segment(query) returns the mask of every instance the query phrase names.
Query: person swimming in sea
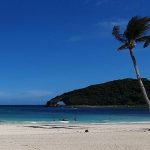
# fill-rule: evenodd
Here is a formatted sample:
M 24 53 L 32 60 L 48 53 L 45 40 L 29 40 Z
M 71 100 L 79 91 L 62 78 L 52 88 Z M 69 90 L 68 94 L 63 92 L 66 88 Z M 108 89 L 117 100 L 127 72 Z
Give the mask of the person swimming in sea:
M 77 121 L 77 119 L 78 118 L 74 117 L 74 121 Z

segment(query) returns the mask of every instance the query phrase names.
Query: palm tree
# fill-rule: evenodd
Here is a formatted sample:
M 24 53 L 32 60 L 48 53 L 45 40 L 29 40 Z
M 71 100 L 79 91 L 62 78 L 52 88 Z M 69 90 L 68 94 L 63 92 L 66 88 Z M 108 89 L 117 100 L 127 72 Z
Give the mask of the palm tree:
M 133 51 L 136 46 L 137 43 L 141 43 L 142 42 L 144 43 L 143 47 L 146 48 L 150 43 L 150 35 L 147 35 L 150 30 L 150 17 L 141 17 L 135 16 L 133 17 L 132 17 L 130 21 L 129 21 L 125 31 L 123 32 L 125 33 L 120 33 L 120 26 L 114 26 L 113 29 L 112 33 L 114 37 L 122 43 L 124 44 L 122 46 L 117 49 L 119 50 L 128 49 L 130 53 L 131 58 L 133 62 L 134 67 L 136 74 L 137 79 L 139 83 L 144 98 L 150 109 L 150 101 L 148 97 L 144 86 L 140 76 L 139 70 L 136 59 L 135 59 L 134 55 L 134 51 Z

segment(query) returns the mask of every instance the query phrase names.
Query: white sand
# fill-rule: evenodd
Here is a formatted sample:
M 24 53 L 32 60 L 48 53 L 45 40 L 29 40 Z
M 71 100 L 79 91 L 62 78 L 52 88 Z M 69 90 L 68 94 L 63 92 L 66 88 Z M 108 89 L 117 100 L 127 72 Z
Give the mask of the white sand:
M 64 125 L 35 125 L 37 124 L 29 125 L 25 125 L 17 124 L 19 125 L 0 124 L 0 150 L 150 150 L 150 131 L 148 131 L 150 124 L 131 124 L 109 125 L 87 125 L 89 124 L 81 125 L 77 124 L 72 125 L 68 124 Z M 90 131 L 87 133 L 83 132 L 87 129 Z

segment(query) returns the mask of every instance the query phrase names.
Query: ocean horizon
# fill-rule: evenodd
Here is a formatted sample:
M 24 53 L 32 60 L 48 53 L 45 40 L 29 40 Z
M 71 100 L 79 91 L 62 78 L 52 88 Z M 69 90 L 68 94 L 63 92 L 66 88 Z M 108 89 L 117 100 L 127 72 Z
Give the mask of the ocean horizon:
M 0 123 L 7 123 L 11 124 L 17 123 L 34 124 L 39 123 L 44 124 L 75 123 L 84 123 L 99 124 L 130 123 L 150 123 L 150 112 L 148 108 L 144 107 L 90 107 L 92 108 L 86 107 L 46 107 L 43 105 L 0 105 Z

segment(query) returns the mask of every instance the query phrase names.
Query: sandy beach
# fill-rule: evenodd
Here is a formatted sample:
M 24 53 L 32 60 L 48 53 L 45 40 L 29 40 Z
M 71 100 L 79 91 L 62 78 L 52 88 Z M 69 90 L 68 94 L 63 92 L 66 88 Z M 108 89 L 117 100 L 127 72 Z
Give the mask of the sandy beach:
M 111 124 L 103 125 L 73 124 L 57 124 L 53 125 L 27 124 L 0 124 L 0 150 L 150 150 L 150 124 L 115 124 L 111 125 Z M 87 130 L 90 132 L 85 133 L 85 130 Z

